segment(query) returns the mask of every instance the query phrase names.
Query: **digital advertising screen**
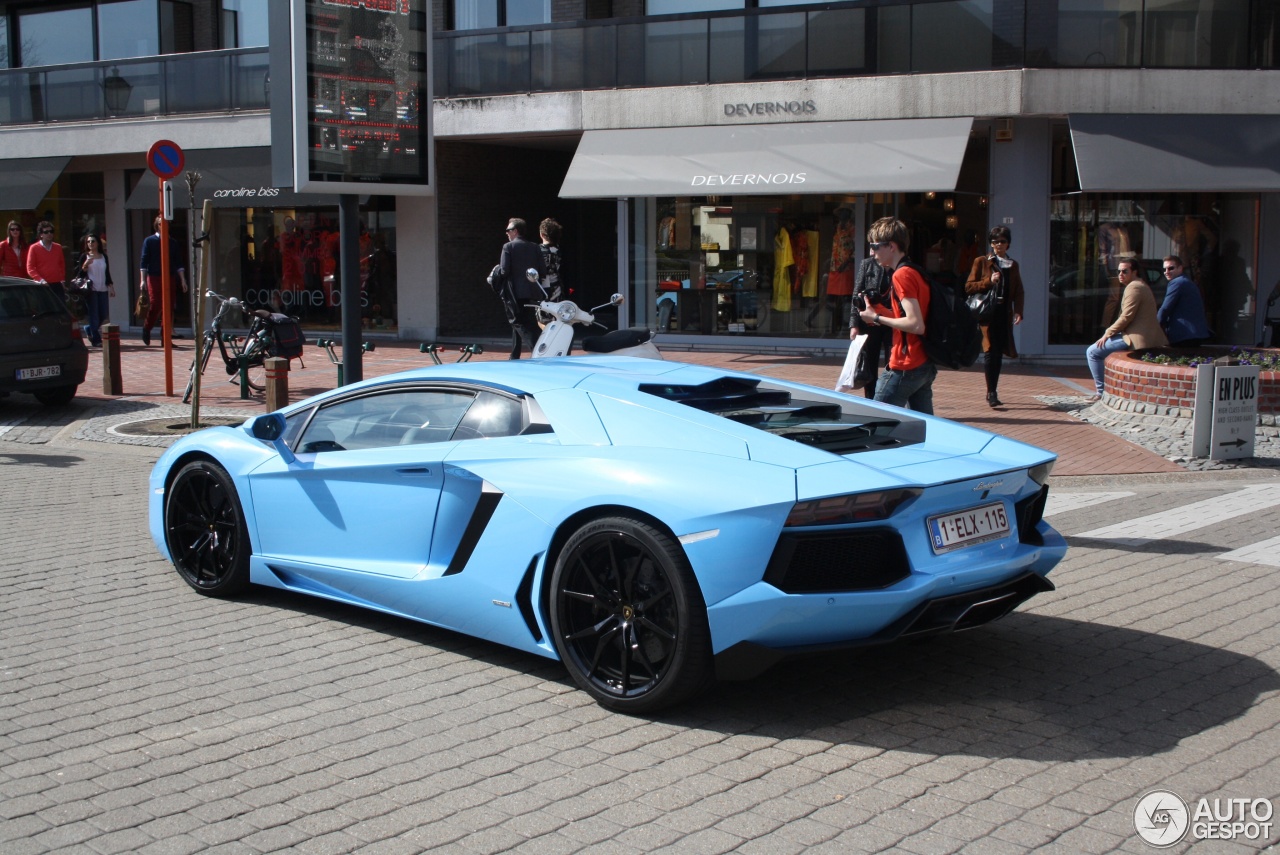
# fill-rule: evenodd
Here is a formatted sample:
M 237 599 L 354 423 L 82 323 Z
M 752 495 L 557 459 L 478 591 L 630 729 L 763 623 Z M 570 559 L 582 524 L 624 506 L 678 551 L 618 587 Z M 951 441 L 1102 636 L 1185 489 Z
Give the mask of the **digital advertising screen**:
M 291 26 L 294 84 L 294 152 L 295 188 L 300 192 L 426 195 L 433 193 L 428 0 L 293 0 Z

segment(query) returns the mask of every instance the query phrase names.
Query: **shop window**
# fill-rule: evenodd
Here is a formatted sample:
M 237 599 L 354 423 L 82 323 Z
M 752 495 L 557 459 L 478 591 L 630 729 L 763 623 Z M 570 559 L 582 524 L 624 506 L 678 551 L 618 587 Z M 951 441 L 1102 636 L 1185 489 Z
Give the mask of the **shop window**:
M 7 15 L 0 14 L 0 69 L 11 67 L 9 56 L 9 47 L 8 20 Z
M 910 230 L 909 256 L 941 282 L 964 282 L 986 234 L 989 151 L 986 133 L 979 127 L 968 145 L 955 189 L 923 193 L 847 195 L 757 195 L 636 198 L 631 200 L 629 307 L 632 321 L 672 335 L 724 335 L 847 340 L 854 273 L 866 254 L 865 231 L 870 222 L 887 215 L 901 218 Z
M 224 296 L 237 296 L 254 308 L 268 308 L 298 317 L 307 329 L 340 329 L 342 290 L 337 208 L 240 209 L 216 208 L 212 244 L 215 289 Z M 360 296 L 362 325 L 367 329 L 382 331 L 395 329 L 397 300 L 395 255 L 396 239 L 394 200 L 375 197 L 360 214 Z
M 1121 293 L 1116 271 L 1120 260 L 1133 261 L 1160 303 L 1168 286 L 1161 269 L 1164 256 L 1177 255 L 1184 263 L 1188 276 L 1200 287 L 1218 344 L 1251 344 L 1254 326 L 1254 230 L 1256 197 L 1239 194 L 1121 194 L 1085 193 L 1052 200 L 1050 225 L 1049 344 L 1086 345 L 1097 340 L 1119 311 Z

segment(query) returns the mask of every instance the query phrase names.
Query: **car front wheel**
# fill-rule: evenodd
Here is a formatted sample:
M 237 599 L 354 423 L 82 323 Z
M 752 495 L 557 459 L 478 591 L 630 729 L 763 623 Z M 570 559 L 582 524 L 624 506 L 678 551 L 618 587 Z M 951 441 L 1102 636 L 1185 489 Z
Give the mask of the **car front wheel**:
M 556 563 L 551 582 L 551 622 L 556 647 L 575 682 L 605 707 L 628 713 L 642 713 L 677 704 L 698 692 L 710 679 L 713 667 L 705 603 L 683 550 L 670 536 L 647 524 L 623 517 L 611 517 L 590 522 L 570 536 Z
M 251 549 L 244 517 L 231 477 L 219 466 L 209 461 L 195 461 L 183 467 L 167 490 L 165 520 L 166 541 L 175 567 L 186 582 L 200 593 L 215 596 L 228 596 L 243 590 L 249 584 L 249 561 Z

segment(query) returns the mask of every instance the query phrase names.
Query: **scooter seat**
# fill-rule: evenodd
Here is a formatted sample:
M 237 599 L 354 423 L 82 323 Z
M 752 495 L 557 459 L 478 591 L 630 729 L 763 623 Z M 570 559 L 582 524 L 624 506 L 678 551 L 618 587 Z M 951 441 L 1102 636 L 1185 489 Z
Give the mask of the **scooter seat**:
M 610 353 L 626 348 L 639 346 L 649 341 L 652 335 L 651 331 L 647 330 L 624 329 L 611 331 L 602 335 L 583 338 L 581 344 L 582 348 L 585 352 L 600 353 Z

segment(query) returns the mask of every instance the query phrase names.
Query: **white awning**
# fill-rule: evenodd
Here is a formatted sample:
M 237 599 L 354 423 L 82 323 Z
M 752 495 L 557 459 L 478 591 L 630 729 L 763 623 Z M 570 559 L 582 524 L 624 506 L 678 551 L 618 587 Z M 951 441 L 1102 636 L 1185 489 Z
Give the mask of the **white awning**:
M 972 118 L 951 118 L 611 130 L 585 131 L 559 194 L 565 198 L 596 198 L 682 195 L 769 195 L 803 193 L 915 192 L 954 190 L 972 126 Z
M 1069 122 L 1081 190 L 1097 192 L 1202 192 L 1259 192 L 1280 190 L 1280 116 L 1138 115 L 1071 114 Z
M 48 194 L 53 185 L 61 175 L 71 158 L 67 156 L 0 160 L 0 196 L 7 210 L 24 211 L 34 211 Z

